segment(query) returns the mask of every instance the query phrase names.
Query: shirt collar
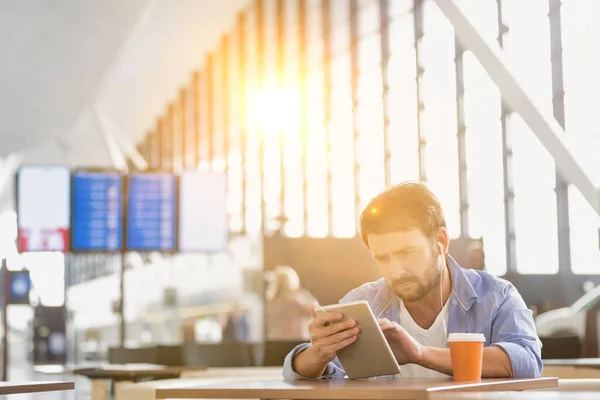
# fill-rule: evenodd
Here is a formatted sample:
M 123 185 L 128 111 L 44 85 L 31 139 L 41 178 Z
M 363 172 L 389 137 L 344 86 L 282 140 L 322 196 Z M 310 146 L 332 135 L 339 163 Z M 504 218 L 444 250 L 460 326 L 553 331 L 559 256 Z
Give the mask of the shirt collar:
M 452 290 L 464 311 L 468 311 L 477 299 L 477 294 L 473 286 L 467 277 L 464 271 L 452 257 L 448 255 L 447 259 L 453 286 Z

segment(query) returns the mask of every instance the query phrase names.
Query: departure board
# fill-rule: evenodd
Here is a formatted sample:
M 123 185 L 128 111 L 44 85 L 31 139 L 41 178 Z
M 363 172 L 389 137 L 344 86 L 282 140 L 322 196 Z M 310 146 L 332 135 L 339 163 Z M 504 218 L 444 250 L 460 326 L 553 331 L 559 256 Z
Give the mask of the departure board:
M 180 177 L 179 190 L 179 234 L 178 239 L 180 251 L 213 252 L 223 251 L 227 248 L 229 236 L 227 213 L 227 178 L 225 172 L 184 171 Z
M 68 252 L 70 248 L 69 242 L 70 234 L 70 196 L 71 172 L 68 166 L 31 166 L 27 165 L 21 167 L 18 172 L 17 181 L 18 186 L 17 193 L 18 251 L 23 252 L 32 252 L 47 251 Z
M 173 174 L 156 172 L 157 173 L 133 173 L 128 176 L 127 185 L 126 249 L 137 251 L 159 251 L 170 252 L 176 250 L 176 178 Z
M 72 251 L 90 251 L 109 252 L 122 250 L 123 222 L 123 208 L 122 204 L 123 190 L 122 175 L 115 171 L 98 172 L 78 171 L 73 174 L 72 197 L 72 236 L 71 240 L 72 246 Z

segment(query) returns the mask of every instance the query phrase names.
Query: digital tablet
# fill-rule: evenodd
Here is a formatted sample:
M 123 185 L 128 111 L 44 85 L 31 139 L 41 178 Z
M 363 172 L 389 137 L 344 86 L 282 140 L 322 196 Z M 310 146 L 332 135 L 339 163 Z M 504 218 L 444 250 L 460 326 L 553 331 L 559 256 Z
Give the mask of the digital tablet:
M 336 353 L 349 379 L 365 378 L 397 374 L 400 372 L 400 368 L 386 339 L 368 303 L 364 301 L 359 301 L 318 307 L 317 312 L 340 312 L 343 316 L 342 321 L 354 319 L 360 329 L 357 340 Z

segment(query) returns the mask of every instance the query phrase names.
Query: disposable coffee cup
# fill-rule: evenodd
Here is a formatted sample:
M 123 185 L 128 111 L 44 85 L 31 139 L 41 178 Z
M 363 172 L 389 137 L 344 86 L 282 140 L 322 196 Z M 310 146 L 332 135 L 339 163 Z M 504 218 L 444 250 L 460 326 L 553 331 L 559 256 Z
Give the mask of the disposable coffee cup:
M 451 353 L 451 358 L 454 380 L 457 381 L 477 381 L 481 380 L 482 370 L 483 349 L 486 337 L 482 334 L 472 333 L 451 333 L 448 338 L 448 341 Z

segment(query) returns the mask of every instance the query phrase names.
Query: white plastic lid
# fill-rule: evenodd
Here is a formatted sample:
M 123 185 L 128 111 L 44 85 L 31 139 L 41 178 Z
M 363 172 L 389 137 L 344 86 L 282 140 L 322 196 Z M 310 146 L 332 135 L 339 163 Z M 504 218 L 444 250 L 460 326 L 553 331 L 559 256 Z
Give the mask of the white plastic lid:
M 451 333 L 448 337 L 448 342 L 485 342 L 485 337 L 483 334 L 475 333 Z

